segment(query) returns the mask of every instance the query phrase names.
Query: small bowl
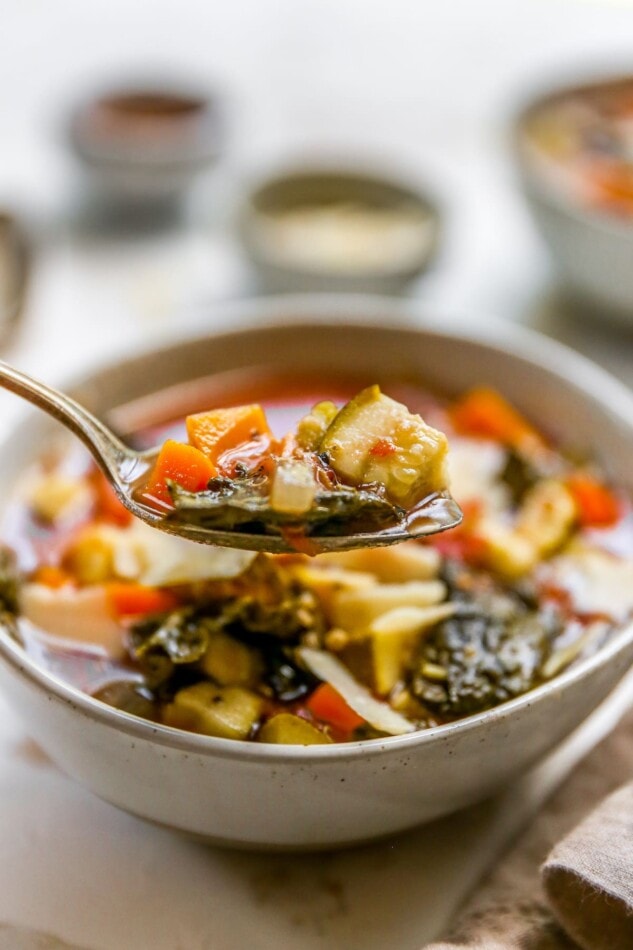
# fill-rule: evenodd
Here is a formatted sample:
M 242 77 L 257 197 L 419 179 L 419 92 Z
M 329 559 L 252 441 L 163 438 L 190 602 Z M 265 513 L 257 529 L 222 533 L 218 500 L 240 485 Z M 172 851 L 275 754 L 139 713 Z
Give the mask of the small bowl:
M 514 123 L 514 151 L 518 162 L 523 190 L 535 222 L 550 251 L 559 273 L 564 291 L 576 302 L 591 312 L 599 314 L 629 327 L 633 325 L 633 214 L 628 220 L 613 214 L 584 206 L 573 198 L 563 187 L 540 170 L 535 147 L 530 145 L 528 126 L 541 111 L 567 99 L 602 92 L 628 81 L 633 89 L 633 76 L 620 77 L 597 82 L 565 86 L 538 96 L 520 111 Z
M 383 293 L 400 293 L 426 269 L 436 251 L 439 237 L 439 213 L 430 199 L 405 185 L 390 179 L 349 170 L 324 168 L 287 171 L 260 184 L 248 196 L 239 217 L 238 226 L 243 245 L 266 291 L 329 291 Z
M 544 756 L 582 722 L 607 695 L 633 661 L 633 625 L 617 633 L 596 654 L 531 692 L 486 712 L 452 723 L 402 736 L 346 744 L 284 748 L 195 735 L 136 718 L 93 699 L 41 668 L 6 632 L 0 631 L 0 686 L 36 740 L 65 771 L 106 800 L 142 818 L 225 845 L 262 849 L 315 849 L 354 844 L 395 833 L 476 802 L 499 789 Z M 100 416 L 126 404 L 142 405 L 144 395 L 168 390 L 172 409 L 195 381 L 226 370 L 265 365 L 314 372 L 418 376 L 431 388 L 453 394 L 483 381 L 504 391 L 522 410 L 543 421 L 554 436 L 593 448 L 619 482 L 633 490 L 633 395 L 609 375 L 561 345 L 501 323 L 486 330 L 446 330 L 446 322 L 390 300 L 314 297 L 226 305 L 215 316 L 235 329 L 179 342 L 90 374 L 73 388 L 74 394 Z M 5 436 L 1 446 L 0 493 L 5 498 L 26 468 L 61 429 L 47 417 L 32 412 Z
M 101 200 L 143 206 L 174 203 L 181 199 L 196 175 L 213 165 L 220 155 L 223 136 L 223 124 L 217 102 L 204 91 L 181 84 L 147 83 L 119 86 L 87 98 L 72 113 L 69 129 L 70 144 L 86 173 L 92 190 Z

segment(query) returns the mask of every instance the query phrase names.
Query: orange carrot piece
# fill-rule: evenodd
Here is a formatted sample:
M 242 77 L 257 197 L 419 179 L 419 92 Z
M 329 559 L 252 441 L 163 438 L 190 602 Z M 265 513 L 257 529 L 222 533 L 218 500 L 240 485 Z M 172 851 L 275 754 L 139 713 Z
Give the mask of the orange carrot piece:
M 633 204 L 633 174 L 629 166 L 624 166 L 619 162 L 601 161 L 586 169 L 586 175 L 590 196 L 598 203 L 607 206 L 630 208 Z
M 179 599 L 170 591 L 134 583 L 116 582 L 111 582 L 106 585 L 108 600 L 115 615 L 119 617 L 132 616 L 165 612 L 175 609 L 179 604 Z
M 167 505 L 171 504 L 167 481 L 173 481 L 185 489 L 192 492 L 204 490 L 209 480 L 217 474 L 217 469 L 206 455 L 193 446 L 171 440 L 167 440 L 162 447 L 150 477 L 143 491 L 143 495 L 150 500 L 155 499 Z
M 33 576 L 33 582 L 42 584 L 53 589 L 57 589 L 68 584 L 73 584 L 74 580 L 71 574 L 63 568 L 51 565 L 43 565 L 38 568 Z
M 187 434 L 190 444 L 200 450 L 215 464 L 222 453 L 242 443 L 249 442 L 263 435 L 270 435 L 270 430 L 262 407 L 256 404 L 227 408 L 222 408 L 187 416 L 186 421 Z
M 578 512 L 578 520 L 583 527 L 610 527 L 618 521 L 620 514 L 620 507 L 618 499 L 610 489 L 592 476 L 578 471 L 567 479 L 567 486 L 575 500 Z
M 450 408 L 450 416 L 453 424 L 458 432 L 467 435 L 491 438 L 515 448 L 523 447 L 527 444 L 542 444 L 543 440 L 538 431 L 513 408 L 496 390 L 485 386 L 471 390 Z
M 324 683 L 318 687 L 307 701 L 306 706 L 315 718 L 336 728 L 345 733 L 351 733 L 358 727 L 364 724 L 365 720 L 356 713 L 330 684 Z

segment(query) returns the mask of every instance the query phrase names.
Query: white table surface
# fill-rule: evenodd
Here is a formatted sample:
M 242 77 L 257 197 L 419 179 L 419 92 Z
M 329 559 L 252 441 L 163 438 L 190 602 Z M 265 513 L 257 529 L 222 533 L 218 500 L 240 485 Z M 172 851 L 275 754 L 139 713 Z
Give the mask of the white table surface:
M 278 0 L 247 0 L 226 4 L 171 0 L 132 4 L 127 0 L 4 1 L 0 49 L 0 202 L 26 215 L 34 230 L 36 261 L 24 324 L 5 357 L 52 382 L 181 328 L 208 328 L 213 305 L 256 289 L 227 227 L 243 182 L 282 161 L 315 156 L 348 157 L 392 168 L 430 187 L 441 200 L 447 225 L 437 266 L 413 290 L 424 309 L 479 321 L 498 316 L 539 328 L 590 355 L 632 384 L 633 338 L 602 325 L 582 323 L 559 304 L 547 258 L 522 206 L 507 149 L 505 119 L 520 96 L 553 75 L 614 68 L 631 54 L 633 5 L 622 0 Z M 628 697 L 621 689 L 608 706 L 550 761 L 492 802 L 381 845 L 339 855 L 299 858 L 236 855 L 202 847 L 127 817 L 74 785 L 32 744 L 0 699 L 0 950 L 61 946 L 54 937 L 88 950 L 233 950 L 239 948 L 418 948 L 448 921 L 469 887 L 573 763 L 620 716 Z M 136 237 L 99 233 L 72 223 L 71 208 L 76 179 L 63 146 L 60 122 L 69 101 L 105 77 L 162 70 L 197 76 L 226 92 L 232 127 L 226 161 L 192 198 L 187 228 Z M 9 395 L 0 398 L 1 428 L 20 410 Z

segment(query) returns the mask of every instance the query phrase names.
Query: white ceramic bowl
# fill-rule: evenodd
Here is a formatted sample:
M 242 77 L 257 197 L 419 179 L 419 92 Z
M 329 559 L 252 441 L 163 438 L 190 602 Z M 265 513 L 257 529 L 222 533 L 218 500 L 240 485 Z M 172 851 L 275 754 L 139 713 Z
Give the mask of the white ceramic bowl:
M 343 745 L 282 748 L 193 735 L 144 721 L 107 706 L 67 686 L 38 667 L 7 634 L 0 634 L 0 684 L 32 735 L 67 773 L 110 802 L 143 818 L 220 843 L 238 847 L 304 849 L 342 846 L 397 832 L 482 799 L 537 761 L 576 727 L 606 696 L 633 660 L 633 629 L 617 634 L 598 654 L 526 695 L 490 711 L 457 722 L 405 736 Z M 411 323 L 420 314 L 395 302 L 311 297 L 237 307 L 260 320 L 255 327 L 184 342 L 128 360 L 90 376 L 73 391 L 99 414 L 158 389 L 222 370 L 265 363 L 296 368 L 414 374 L 433 387 L 456 392 L 481 381 L 496 386 L 555 435 L 592 449 L 606 462 L 614 478 L 633 489 L 633 395 L 602 371 L 559 345 L 501 324 L 486 334 L 443 331 L 439 322 Z M 0 477 L 3 495 L 58 427 L 44 416 L 31 413 L 29 424 L 16 427 L 3 441 Z M 278 326 L 261 325 L 275 315 Z
M 564 87 L 535 98 L 519 113 L 514 130 L 514 144 L 524 193 L 536 225 L 549 249 L 558 271 L 563 289 L 571 299 L 592 313 L 633 328 L 633 219 L 628 220 L 583 206 L 574 200 L 540 171 L 526 146 L 525 126 L 535 114 L 556 100 L 618 82 L 614 79 L 604 82 Z

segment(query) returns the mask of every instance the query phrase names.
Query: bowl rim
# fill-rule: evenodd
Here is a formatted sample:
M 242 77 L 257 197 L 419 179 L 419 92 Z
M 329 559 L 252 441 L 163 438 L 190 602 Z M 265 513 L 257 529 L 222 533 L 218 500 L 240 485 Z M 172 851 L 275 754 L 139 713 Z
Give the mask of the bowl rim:
M 546 370 L 594 400 L 629 429 L 633 440 L 633 392 L 623 383 L 585 357 L 570 348 L 535 331 L 499 320 L 481 327 L 429 313 L 426 307 L 415 301 L 404 302 L 395 298 L 345 294 L 303 294 L 233 302 L 215 307 L 219 314 L 240 313 L 248 322 L 236 328 L 168 335 L 152 347 L 135 349 L 126 356 L 112 359 L 76 377 L 67 385 L 70 391 L 105 371 L 170 352 L 174 346 L 194 343 L 198 340 L 249 335 L 255 332 L 296 330 L 302 327 L 364 330 L 383 329 L 474 343 Z M 23 679 L 96 722 L 134 737 L 193 754 L 215 756 L 250 762 L 287 763 L 339 762 L 389 752 L 404 753 L 432 741 L 446 741 L 467 732 L 500 721 L 552 694 L 556 695 L 603 666 L 633 643 L 633 622 L 627 622 L 595 654 L 530 691 L 500 705 L 459 720 L 397 736 L 320 746 L 284 746 L 282 752 L 274 744 L 252 743 L 191 733 L 137 717 L 107 705 L 38 666 L 4 628 L 0 628 L 0 659 Z M 1 440 L 8 441 L 22 422 L 16 419 Z M 380 321 L 388 313 L 391 321 L 387 328 Z
M 615 71 L 605 74 L 587 74 L 586 78 L 572 81 L 562 79 L 547 86 L 543 85 L 538 92 L 534 92 L 525 98 L 515 111 L 510 123 L 510 141 L 521 175 L 524 186 L 535 198 L 539 198 L 571 217 L 576 224 L 597 229 L 611 236 L 633 241 L 633 216 L 628 220 L 598 209 L 592 209 L 574 201 L 555 186 L 550 184 L 539 174 L 526 150 L 524 139 L 526 122 L 549 103 L 560 98 L 618 84 L 628 80 L 633 86 L 633 72 Z

